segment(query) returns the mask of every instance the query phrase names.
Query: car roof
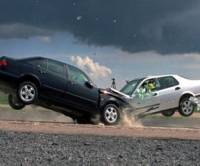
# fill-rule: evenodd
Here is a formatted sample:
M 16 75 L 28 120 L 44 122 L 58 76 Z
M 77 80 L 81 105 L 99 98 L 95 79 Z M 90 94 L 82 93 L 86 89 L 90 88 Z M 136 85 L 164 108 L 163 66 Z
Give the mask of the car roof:
M 132 81 L 138 79 L 138 80 L 141 79 L 142 80 L 154 78 L 162 77 L 171 76 L 176 77 L 179 75 L 174 74 L 168 74 L 164 75 L 155 75 L 149 76 L 151 75 L 144 77 L 140 77 L 130 80 Z M 179 76 L 179 77 L 180 77 L 181 76 Z
M 40 57 L 39 56 L 35 57 L 29 57 L 20 59 L 18 60 L 23 61 L 36 60 L 49 60 L 61 63 L 66 64 L 65 62 L 60 61 L 53 59 L 44 57 Z
M 38 60 L 42 59 L 46 59 L 47 58 L 39 57 L 28 57 L 24 58 L 17 59 L 15 60 L 24 61 L 33 60 L 37 60 L 38 58 Z
M 179 75 L 173 74 L 167 74 L 163 75 L 158 75 L 148 76 L 145 78 L 151 78 L 164 77 L 170 76 L 177 77 Z

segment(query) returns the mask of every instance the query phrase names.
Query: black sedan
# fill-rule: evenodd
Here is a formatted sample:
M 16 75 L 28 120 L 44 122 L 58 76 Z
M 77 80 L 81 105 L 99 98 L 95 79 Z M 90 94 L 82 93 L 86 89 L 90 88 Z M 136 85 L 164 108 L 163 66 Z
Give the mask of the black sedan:
M 0 90 L 8 94 L 8 98 L 9 104 L 12 108 L 17 109 L 21 109 L 30 104 L 34 104 L 55 110 L 62 110 L 65 114 L 69 115 L 74 118 L 88 119 L 92 119 L 93 121 L 100 120 L 109 125 L 120 123 L 119 122 L 122 115 L 122 110 L 125 105 L 127 106 L 126 100 L 125 102 L 122 97 L 113 93 L 107 93 L 107 91 L 99 89 L 94 85 L 89 77 L 82 71 L 76 67 L 65 63 L 50 59 L 41 57 L 37 57 L 21 59 L 14 59 L 6 57 L 0 57 Z

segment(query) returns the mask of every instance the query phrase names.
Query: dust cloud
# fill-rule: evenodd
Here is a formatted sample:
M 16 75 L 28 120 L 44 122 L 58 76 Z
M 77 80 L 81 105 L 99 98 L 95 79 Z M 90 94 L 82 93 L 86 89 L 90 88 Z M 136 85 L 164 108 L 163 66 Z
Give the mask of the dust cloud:
M 140 122 L 140 118 L 139 118 L 133 114 L 132 115 L 125 113 L 124 113 L 121 120 L 121 126 L 126 127 L 131 127 L 129 128 L 136 127 L 142 127 L 140 128 L 144 127 L 141 121 Z

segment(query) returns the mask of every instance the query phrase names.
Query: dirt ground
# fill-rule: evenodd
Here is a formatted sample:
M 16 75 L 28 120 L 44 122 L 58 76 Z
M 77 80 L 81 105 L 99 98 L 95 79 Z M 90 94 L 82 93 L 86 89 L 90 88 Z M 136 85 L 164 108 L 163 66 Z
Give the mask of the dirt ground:
M 68 123 L 73 124 L 74 122 L 71 118 L 64 115 L 60 113 L 50 110 L 39 107 L 33 106 L 27 106 L 25 109 L 21 110 L 14 110 L 9 107 L 10 106 L 4 105 L 0 105 L 0 120 L 17 121 L 24 121 L 45 122 L 57 122 Z M 173 117 L 164 117 L 160 114 L 145 117 L 136 122 L 131 120 L 127 120 L 126 126 L 130 127 L 131 126 L 133 127 L 138 126 L 155 127 L 159 127 L 180 128 L 193 128 L 200 129 L 200 113 L 195 113 L 190 117 L 183 117 L 178 114 L 180 113 L 176 113 Z
M 70 118 L 60 113 L 38 107 L 33 106 L 29 106 L 22 110 L 18 111 L 10 109 L 8 106 L 4 105 L 5 106 L 0 106 L 0 129 L 3 130 L 19 131 L 24 132 L 31 132 L 52 133 L 75 134 L 81 134 L 104 135 L 114 136 L 143 137 L 169 138 L 190 139 L 200 139 L 200 117 L 199 113 L 196 113 L 192 116 L 187 118 L 181 117 L 178 113 L 170 118 L 163 117 L 162 115 L 155 115 L 146 117 L 135 122 L 134 119 L 125 119 L 125 123 L 122 123 L 122 125 L 114 126 L 104 126 L 103 124 L 95 125 L 86 125 L 74 124 L 74 121 Z
M 0 165 L 4 165 L 8 166 L 19 165 L 23 166 L 30 165 L 78 165 L 89 165 L 100 166 L 105 165 L 111 166 L 134 165 L 139 166 L 146 165 L 165 166 L 177 165 L 190 166 L 192 165 L 199 166 L 200 160 L 200 121 L 199 114 L 195 114 L 189 118 L 182 118 L 177 114 L 171 118 L 166 118 L 159 115 L 150 116 L 135 122 L 127 121 L 126 124 L 116 126 L 92 125 L 87 124 L 83 125 L 74 123 L 70 118 L 58 113 L 36 107 L 28 107 L 21 111 L 15 111 L 5 106 L 0 107 Z
M 110 126 L 112 127 L 101 125 L 84 125 L 76 124 L 54 123 L 46 123 L 34 122 L 4 121 L 0 121 L 0 130 L 5 131 L 29 132 L 40 133 L 45 133 L 64 134 L 85 135 L 92 135 L 113 136 L 135 137 L 160 138 L 162 138 L 169 139 L 167 138 L 185 139 L 200 140 L 200 130 L 198 129 L 175 128 L 153 127 L 132 127 Z

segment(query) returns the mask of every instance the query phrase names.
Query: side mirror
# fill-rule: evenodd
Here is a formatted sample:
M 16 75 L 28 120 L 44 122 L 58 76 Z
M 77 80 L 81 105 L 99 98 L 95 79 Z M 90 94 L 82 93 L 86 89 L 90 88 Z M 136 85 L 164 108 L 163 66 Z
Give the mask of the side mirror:
M 85 83 L 86 87 L 90 88 L 91 89 L 94 87 L 92 83 L 90 81 L 86 81 Z
M 130 96 L 133 98 L 137 97 L 138 94 L 134 93 Z
M 137 98 L 139 96 L 138 91 L 138 89 L 136 89 L 131 96 L 133 98 Z

